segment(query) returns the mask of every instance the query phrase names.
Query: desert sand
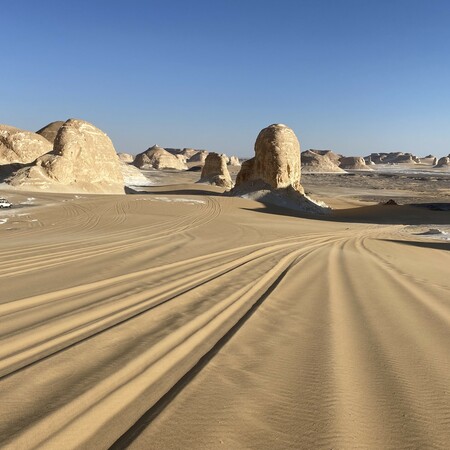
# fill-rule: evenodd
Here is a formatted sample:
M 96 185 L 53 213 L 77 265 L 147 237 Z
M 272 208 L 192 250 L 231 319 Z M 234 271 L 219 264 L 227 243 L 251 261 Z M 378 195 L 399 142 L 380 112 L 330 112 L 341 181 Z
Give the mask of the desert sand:
M 387 206 L 378 204 L 392 197 L 403 203 L 421 201 L 450 203 L 449 178 L 421 182 L 409 177 L 305 175 L 302 180 L 305 190 L 334 208 L 331 215 L 318 218 L 245 199 L 224 196 L 221 188 L 195 182 L 200 174 L 159 172 L 159 186 L 143 187 L 131 195 L 58 194 L 0 190 L 19 207 L 0 212 L 1 341 L 0 350 L 0 448 L 5 449 L 123 449 L 174 449 L 447 448 L 450 441 L 450 244 L 445 235 L 422 235 L 431 227 L 450 232 L 450 211 L 409 205 Z

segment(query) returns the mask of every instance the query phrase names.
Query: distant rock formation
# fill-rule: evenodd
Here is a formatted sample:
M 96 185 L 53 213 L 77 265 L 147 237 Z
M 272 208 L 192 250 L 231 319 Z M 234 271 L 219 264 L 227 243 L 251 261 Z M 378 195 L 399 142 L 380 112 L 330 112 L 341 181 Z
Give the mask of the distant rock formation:
M 147 186 L 152 185 L 152 181 L 148 178 L 135 166 L 123 161 L 120 161 L 120 167 L 124 182 L 125 185 L 130 187 L 135 186 Z
M 328 158 L 338 166 L 339 166 L 340 161 L 343 156 L 334 152 L 331 150 L 324 150 L 310 149 L 310 151 L 319 155 L 328 157 Z
M 229 159 L 228 165 L 233 166 L 240 166 L 241 164 L 239 158 L 236 156 L 231 156 Z
M 188 159 L 188 162 L 191 163 L 195 163 L 204 164 L 209 152 L 205 150 L 199 150 Z
M 442 157 L 438 160 L 438 161 L 435 167 L 438 168 L 446 168 L 450 167 L 450 155 Z
M 338 166 L 340 160 L 335 157 L 333 152 L 328 153 L 319 153 L 315 150 L 308 150 L 301 153 L 301 158 L 302 170 L 305 172 L 320 173 L 341 172 L 345 171 Z
M 120 161 L 127 163 L 132 163 L 134 160 L 134 156 L 130 154 L 126 153 L 118 153 L 117 155 Z
M 431 154 L 424 157 L 420 158 L 421 163 L 423 164 L 436 165 L 438 161 L 437 157 Z
M 369 160 L 376 164 L 412 164 L 421 163 L 420 159 L 416 156 L 410 153 L 396 152 L 391 152 L 389 153 L 372 153 L 368 156 L 364 158 L 367 164 L 368 159 Z
M 10 185 L 31 189 L 42 189 L 55 191 L 103 193 L 124 193 L 124 183 L 119 161 L 112 143 L 107 135 L 90 123 L 76 119 L 69 119 L 59 130 L 55 140 L 53 152 L 39 157 L 31 166 L 20 169 L 9 179 Z
M 55 139 L 58 132 L 61 127 L 64 123 L 64 121 L 56 121 L 47 125 L 36 132 L 38 134 L 42 136 L 47 139 L 47 140 L 53 144 L 54 144 Z
M 340 168 L 344 169 L 345 170 L 373 170 L 368 166 L 366 164 L 364 158 L 360 157 L 343 157 L 340 161 Z
M 230 191 L 231 195 L 239 196 L 285 207 L 315 213 L 323 213 L 328 210 L 327 206 L 312 200 L 306 196 L 300 182 L 301 171 L 300 158 L 300 144 L 293 130 L 282 124 L 274 124 L 260 131 L 255 143 L 255 157 L 243 162 L 241 169 L 237 176 L 235 187 Z
M 26 131 L 7 125 L 0 125 L 0 165 L 5 165 L 17 163 L 24 164 L 31 163 L 39 157 L 51 151 L 53 146 L 49 141 L 40 135 L 32 132 Z
M 167 151 L 163 148 L 158 146 L 159 145 L 155 145 L 144 152 L 137 155 L 134 160 L 133 163 L 135 166 L 141 169 L 150 169 L 152 168 L 161 170 L 164 169 L 187 170 L 186 164 L 176 156 Z
M 231 189 L 233 185 L 230 174 L 227 167 L 227 161 L 225 156 L 212 152 L 210 152 L 206 158 L 205 163 L 202 170 L 200 182 L 205 182 L 216 185 L 223 188 L 227 189 Z

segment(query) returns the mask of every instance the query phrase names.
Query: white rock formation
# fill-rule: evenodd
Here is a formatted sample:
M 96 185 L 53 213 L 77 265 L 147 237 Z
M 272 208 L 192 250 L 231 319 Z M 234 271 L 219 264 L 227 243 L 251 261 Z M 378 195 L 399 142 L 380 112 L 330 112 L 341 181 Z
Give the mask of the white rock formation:
M 70 119 L 60 128 L 55 140 L 53 152 L 37 159 L 32 166 L 24 168 L 15 173 L 9 180 L 11 185 L 31 189 L 44 189 L 54 191 L 104 193 L 124 193 L 124 183 L 119 161 L 112 142 L 106 134 L 91 124 L 82 120 Z
M 284 124 L 274 124 L 260 131 L 255 143 L 255 157 L 244 162 L 237 177 L 235 186 L 229 194 L 255 200 L 305 212 L 322 214 L 328 212 L 329 208 L 320 202 L 316 202 L 306 196 L 300 182 L 301 171 L 300 156 L 300 145 L 294 132 Z
M 25 164 L 33 162 L 37 158 L 51 151 L 52 151 L 53 145 L 46 139 L 40 135 L 32 132 L 26 131 L 6 125 L 0 125 L 0 165 L 4 165 L 16 163 Z
M 142 153 L 138 154 L 134 160 L 133 164 L 137 167 L 141 169 L 150 169 L 152 168 L 161 170 L 162 169 L 188 170 L 186 164 L 176 156 L 168 152 L 164 148 L 157 146 L 159 145 L 155 145 Z
M 216 185 L 223 188 L 227 189 L 231 189 L 233 186 L 232 180 L 227 167 L 227 161 L 225 156 L 212 152 L 210 152 L 207 157 L 204 165 L 202 170 L 200 182 L 204 182 Z

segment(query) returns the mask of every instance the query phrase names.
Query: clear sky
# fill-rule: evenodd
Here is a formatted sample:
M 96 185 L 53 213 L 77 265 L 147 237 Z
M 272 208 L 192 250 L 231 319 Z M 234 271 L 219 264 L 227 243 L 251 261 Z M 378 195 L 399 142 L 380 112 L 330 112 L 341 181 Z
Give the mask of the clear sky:
M 247 156 L 252 155 L 254 141 L 260 129 L 272 123 L 284 123 L 294 129 L 304 150 L 309 148 L 330 149 L 348 155 L 362 155 L 379 151 L 410 151 L 422 156 L 431 153 L 441 156 L 450 152 L 450 0 L 255 0 L 91 1 L 0 0 L 1 25 L 0 30 L 0 122 L 35 131 L 50 122 L 74 117 L 88 120 L 109 134 L 118 150 L 137 154 L 155 143 L 168 147 L 194 147 Z

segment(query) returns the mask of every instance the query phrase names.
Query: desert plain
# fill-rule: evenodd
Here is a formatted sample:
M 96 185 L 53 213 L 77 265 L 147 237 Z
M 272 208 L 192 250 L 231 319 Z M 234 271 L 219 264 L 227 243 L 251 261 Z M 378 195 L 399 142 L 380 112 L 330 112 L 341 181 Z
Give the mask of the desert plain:
M 331 214 L 316 216 L 226 195 L 221 187 L 197 183 L 198 172 L 145 171 L 153 185 L 129 190 L 126 196 L 18 191 L 5 186 L 0 192 L 17 206 L 0 212 L 1 341 L 0 352 L 0 432 L 2 449 L 92 449 L 191 449 L 447 448 L 450 440 L 450 240 L 450 182 L 449 173 L 396 173 L 302 174 L 304 190 L 333 208 Z M 399 205 L 382 204 L 393 198 Z M 425 234 L 438 227 L 440 234 Z

